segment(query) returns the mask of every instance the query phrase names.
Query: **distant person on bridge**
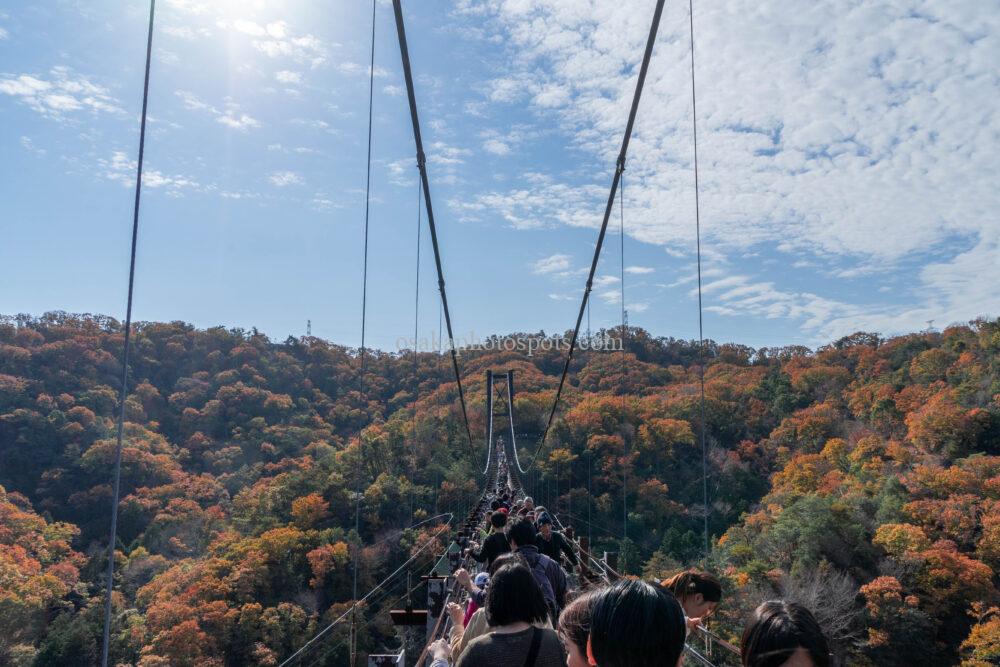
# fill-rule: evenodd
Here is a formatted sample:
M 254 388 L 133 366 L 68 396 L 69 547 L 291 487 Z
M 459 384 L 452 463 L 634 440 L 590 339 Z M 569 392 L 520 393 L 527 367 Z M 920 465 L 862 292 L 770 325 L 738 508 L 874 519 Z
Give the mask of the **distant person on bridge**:
M 552 519 L 548 513 L 542 512 L 537 521 L 538 532 L 535 543 L 540 553 L 544 554 L 561 565 L 563 565 L 562 555 L 564 554 L 570 563 L 570 570 L 578 565 L 578 559 L 570 543 L 560 532 L 553 529 Z
M 525 518 L 516 522 L 508 531 L 508 540 L 513 551 L 525 561 L 543 592 L 550 609 L 553 624 L 558 620 L 559 614 L 564 606 L 567 589 L 567 578 L 562 568 L 557 562 L 541 553 L 536 545 L 536 532 L 532 522 Z
M 499 555 L 510 552 L 511 548 L 504 532 L 508 517 L 504 512 L 495 511 L 490 515 L 491 532 L 483 542 L 481 547 L 475 542 L 471 543 L 469 553 L 476 561 L 481 563 L 485 562 L 487 570 Z

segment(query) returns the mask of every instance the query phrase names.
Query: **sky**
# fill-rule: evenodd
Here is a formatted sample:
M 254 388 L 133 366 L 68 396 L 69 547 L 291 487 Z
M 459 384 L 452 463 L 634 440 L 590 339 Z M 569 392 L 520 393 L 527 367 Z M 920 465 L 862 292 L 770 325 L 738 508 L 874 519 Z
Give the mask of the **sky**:
M 694 19 L 705 337 L 760 347 L 793 344 L 815 347 L 860 329 L 893 335 L 1000 314 L 1000 0 L 827 0 L 790 5 L 776 0 L 694 1 Z M 133 319 L 258 328 L 276 340 L 307 333 L 354 346 L 360 341 L 371 3 L 355 1 L 158 0 L 156 10 Z M 408 0 L 404 12 L 447 290 L 456 336 L 471 338 L 511 332 L 564 332 L 575 323 L 655 3 L 647 0 Z M 149 4 L 132 0 L 51 0 L 3 5 L 0 17 L 0 313 L 87 312 L 124 317 Z M 688 3 L 667 0 L 637 120 L 623 185 L 599 267 L 589 316 L 594 330 L 619 324 L 623 300 L 631 323 L 662 337 L 697 338 L 695 189 Z M 391 3 L 377 0 L 375 23 L 374 105 L 366 342 L 393 351 L 417 329 L 422 339 L 438 334 L 440 310 L 426 218 L 419 210 L 414 148 Z

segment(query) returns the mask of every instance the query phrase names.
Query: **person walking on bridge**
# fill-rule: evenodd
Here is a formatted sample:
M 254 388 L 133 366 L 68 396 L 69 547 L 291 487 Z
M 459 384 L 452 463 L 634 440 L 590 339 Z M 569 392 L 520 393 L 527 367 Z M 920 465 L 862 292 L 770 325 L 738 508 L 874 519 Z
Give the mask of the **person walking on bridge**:
M 477 562 L 485 562 L 487 571 L 500 554 L 511 552 L 511 548 L 504 531 L 508 518 L 507 513 L 496 511 L 490 515 L 491 532 L 484 540 L 481 547 L 475 542 L 471 543 L 469 553 Z
M 567 578 L 561 566 L 551 558 L 539 552 L 536 542 L 536 533 L 533 523 L 525 518 L 516 522 L 508 531 L 508 539 L 511 549 L 526 563 L 543 592 L 550 609 L 551 619 L 554 625 L 565 603 L 567 588 Z
M 565 567 L 562 557 L 564 553 L 571 566 L 565 569 L 571 570 L 578 565 L 578 559 L 569 541 L 558 531 L 554 530 L 551 516 L 546 512 L 542 512 L 537 521 L 538 532 L 535 543 L 540 552 Z

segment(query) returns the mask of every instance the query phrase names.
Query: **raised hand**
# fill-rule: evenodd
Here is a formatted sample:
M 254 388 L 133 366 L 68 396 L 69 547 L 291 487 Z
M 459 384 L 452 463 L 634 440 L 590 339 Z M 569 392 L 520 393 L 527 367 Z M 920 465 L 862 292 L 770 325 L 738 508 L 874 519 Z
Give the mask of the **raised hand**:
M 453 602 L 449 602 L 446 607 L 446 611 L 451 619 L 453 626 L 459 627 L 463 627 L 464 613 L 462 607 L 458 604 Z
M 462 586 L 471 591 L 474 588 L 472 579 L 470 573 L 464 568 L 460 568 L 454 573 L 457 580 Z

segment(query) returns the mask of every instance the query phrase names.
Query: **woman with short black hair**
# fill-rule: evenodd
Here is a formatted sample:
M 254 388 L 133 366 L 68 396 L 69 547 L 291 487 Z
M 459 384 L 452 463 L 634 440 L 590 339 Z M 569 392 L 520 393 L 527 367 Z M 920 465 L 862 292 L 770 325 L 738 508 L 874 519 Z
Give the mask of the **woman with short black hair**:
M 590 664 L 599 667 L 673 667 L 679 664 L 684 647 L 686 632 L 684 611 L 676 598 L 667 589 L 639 580 L 622 580 L 598 592 L 592 611 L 588 653 Z
M 813 614 L 804 606 L 798 603 L 781 600 L 771 600 L 758 606 L 743 633 L 741 643 L 741 655 L 743 667 L 829 667 L 831 663 L 828 642 Z
M 532 624 L 543 623 L 548 619 L 548 606 L 540 588 L 530 570 L 521 561 L 502 565 L 492 576 L 485 600 L 485 614 L 491 632 L 472 641 L 458 659 L 457 667 L 507 667 L 511 666 L 560 667 L 566 660 L 556 632 L 548 628 L 540 628 Z

